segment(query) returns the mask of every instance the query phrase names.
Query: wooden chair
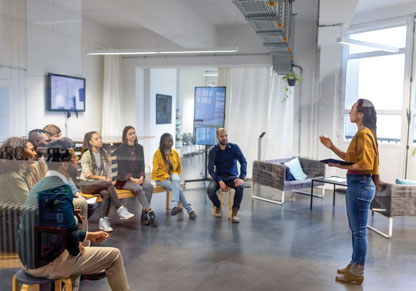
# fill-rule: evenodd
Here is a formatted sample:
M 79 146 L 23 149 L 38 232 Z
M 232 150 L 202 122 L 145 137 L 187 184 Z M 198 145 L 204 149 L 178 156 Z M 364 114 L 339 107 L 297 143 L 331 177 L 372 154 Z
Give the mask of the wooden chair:
M 21 269 L 13 276 L 12 283 L 12 291 L 19 291 L 19 282 L 22 284 L 22 288 L 20 290 L 29 290 L 30 285 L 35 287 L 31 290 L 39 291 L 40 285 L 54 284 L 54 291 L 61 291 L 63 290 L 68 291 L 72 291 L 72 283 L 70 278 L 57 279 L 51 279 L 34 277 L 28 274 Z M 63 288 L 63 284 L 65 284 L 65 288 Z
M 232 189 L 231 187 L 227 187 L 228 197 L 228 218 L 231 219 L 232 213 Z M 221 208 L 224 209 L 224 205 L 223 196 L 224 191 L 220 188 L 220 196 Z M 212 214 L 214 217 L 215 213 L 215 206 L 212 206 Z
M 172 192 L 169 190 L 163 187 L 158 185 L 153 181 L 152 180 L 153 190 L 153 194 L 166 192 L 166 209 L 170 211 L 170 202 L 172 198 Z M 125 189 L 117 189 L 116 187 L 116 191 L 119 199 L 120 199 L 132 198 L 136 196 L 129 190 Z M 117 173 L 117 167 L 116 158 L 114 157 L 110 157 L 109 159 L 112 163 L 111 169 L 112 169 L 113 176 L 110 178 L 115 179 Z M 81 193 L 81 195 L 87 199 L 92 199 L 90 198 L 98 197 L 97 198 L 96 202 L 100 202 L 102 201 L 101 197 L 97 194 L 91 194 Z M 144 166 L 148 169 L 148 173 L 151 173 L 151 169 L 150 165 L 148 165 Z M 184 191 L 185 186 L 183 181 L 181 184 L 182 191 Z M 179 206 L 182 207 L 182 203 L 179 203 Z

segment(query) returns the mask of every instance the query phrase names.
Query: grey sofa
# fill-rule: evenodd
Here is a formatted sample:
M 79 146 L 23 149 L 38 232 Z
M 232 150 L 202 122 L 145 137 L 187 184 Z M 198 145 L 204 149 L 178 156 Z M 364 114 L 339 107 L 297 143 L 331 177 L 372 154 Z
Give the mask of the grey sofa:
M 316 160 L 298 157 L 304 173 L 308 176 L 306 180 L 285 181 L 287 167 L 283 164 L 294 158 L 278 159 L 274 160 L 258 161 L 253 161 L 253 172 L 252 176 L 253 182 L 253 187 L 252 198 L 274 203 L 279 204 L 284 204 L 284 191 L 293 191 L 311 187 L 311 178 L 325 177 L 325 164 L 324 164 Z M 268 186 L 282 191 L 282 197 L 281 201 L 268 199 L 255 195 L 254 191 L 256 184 L 261 185 Z M 317 183 L 313 184 L 317 186 L 321 184 Z
M 368 226 L 369 229 L 374 231 L 379 234 L 387 238 L 391 238 L 393 229 L 393 217 L 398 216 L 416 216 L 416 186 L 409 185 L 395 184 L 386 183 L 382 182 L 382 190 L 377 190 L 374 198 L 371 204 L 370 209 L 374 212 L 380 213 L 381 214 L 389 219 L 388 234 L 384 233 L 377 229 L 371 226 Z

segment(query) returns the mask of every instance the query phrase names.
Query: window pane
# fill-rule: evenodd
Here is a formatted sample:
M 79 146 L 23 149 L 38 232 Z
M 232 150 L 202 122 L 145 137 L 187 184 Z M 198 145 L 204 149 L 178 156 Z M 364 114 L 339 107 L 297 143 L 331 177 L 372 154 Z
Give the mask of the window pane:
M 377 115 L 377 138 L 379 142 L 399 144 L 401 135 L 401 124 L 402 120 L 400 115 Z M 355 134 L 357 130 L 356 124 L 350 122 L 348 114 L 344 114 L 344 130 L 345 134 L 344 136 L 346 140 L 350 140 Z
M 402 110 L 405 56 L 404 54 L 391 55 L 347 60 L 346 78 L 345 109 L 350 109 L 357 99 L 362 98 L 370 100 L 374 103 L 376 109 L 389 110 Z
M 365 32 L 353 34 L 350 34 L 350 38 L 355 40 L 359 40 L 372 43 L 385 45 L 394 47 L 403 48 L 406 46 L 406 26 L 400 26 L 396 27 L 384 29 Z M 371 52 L 380 50 L 380 49 L 363 46 L 355 45 L 349 45 L 349 54 Z

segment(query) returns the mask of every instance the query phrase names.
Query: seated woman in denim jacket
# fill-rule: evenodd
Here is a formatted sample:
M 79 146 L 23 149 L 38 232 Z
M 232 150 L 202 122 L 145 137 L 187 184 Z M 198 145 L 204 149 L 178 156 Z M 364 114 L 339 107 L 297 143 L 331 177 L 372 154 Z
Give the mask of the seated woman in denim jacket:
M 153 159 L 153 164 L 152 179 L 156 181 L 157 184 L 172 191 L 172 196 L 171 207 L 172 205 L 171 215 L 176 215 L 182 212 L 182 208 L 177 205 L 181 202 L 187 211 L 190 219 L 195 220 L 197 216 L 190 203 L 188 203 L 180 185 L 181 161 L 178 152 L 173 149 L 172 150 L 173 142 L 172 136 L 168 133 L 164 133 L 161 137 L 159 147 L 155 153 Z
M 121 205 L 111 179 L 111 171 L 107 153 L 103 147 L 102 139 L 99 133 L 93 131 L 85 134 L 83 144 L 83 154 L 81 158 L 81 167 L 82 167 L 80 188 L 83 193 L 92 194 L 99 194 L 102 199 L 101 212 L 101 217 L 99 221 L 99 228 L 104 231 L 109 232 L 113 231 L 110 225 L 109 218 L 108 216 L 111 203 L 116 207 L 118 215 L 120 219 L 128 219 L 134 216 L 134 214 L 130 213 L 125 207 Z

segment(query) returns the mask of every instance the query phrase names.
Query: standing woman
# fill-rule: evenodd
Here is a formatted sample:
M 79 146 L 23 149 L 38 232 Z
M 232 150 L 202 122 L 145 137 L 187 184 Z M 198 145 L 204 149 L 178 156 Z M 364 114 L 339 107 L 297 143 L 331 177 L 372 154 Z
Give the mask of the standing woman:
M 150 202 L 152 197 L 153 185 L 149 181 L 145 179 L 145 167 L 143 147 L 142 145 L 138 144 L 135 129 L 131 126 L 126 126 L 123 131 L 122 136 L 122 145 L 117 150 L 116 154 L 118 167 L 117 184 L 116 183 L 117 188 L 126 189 L 130 190 L 137 196 L 139 201 L 142 206 L 142 211 L 141 220 L 142 224 L 151 225 L 156 227 L 158 223 L 154 212 L 150 206 Z
M 153 164 L 152 179 L 156 181 L 157 184 L 172 191 L 171 211 L 171 215 L 176 215 L 182 212 L 182 208 L 177 205 L 181 202 L 187 211 L 191 220 L 195 220 L 197 216 L 190 203 L 188 203 L 180 185 L 181 161 L 178 152 L 173 149 L 172 150 L 173 142 L 172 136 L 168 133 L 164 133 L 161 137 L 159 147 L 155 153 L 153 159 Z
M 81 167 L 82 167 L 80 188 L 83 193 L 90 194 L 98 194 L 102 197 L 101 216 L 99 223 L 99 228 L 104 231 L 109 232 L 113 231 L 110 225 L 108 214 L 111 203 L 116 207 L 118 215 L 120 219 L 128 219 L 134 216 L 134 214 L 130 213 L 125 207 L 121 205 L 111 179 L 111 171 L 107 153 L 103 146 L 102 140 L 100 134 L 94 131 L 85 134 L 83 142 L 83 154 L 81 160 Z
M 331 140 L 325 136 L 320 136 L 320 140 L 323 145 L 330 149 L 342 159 L 353 164 L 347 166 L 331 163 L 327 165 L 343 169 L 347 169 L 347 181 L 346 204 L 349 225 L 352 233 L 352 241 L 353 249 L 352 258 L 349 264 L 344 268 L 336 271 L 343 276 L 336 276 L 336 281 L 346 283 L 361 284 L 364 279 L 364 268 L 368 245 L 367 236 L 367 222 L 368 214 L 371 202 L 374 197 L 376 188 L 375 186 L 379 187 L 379 173 L 378 169 L 379 163 L 376 129 L 377 116 L 374 106 L 369 100 L 363 99 L 359 99 L 352 107 L 349 113 L 351 122 L 357 124 L 357 131 L 350 144 L 346 153 L 334 146 Z

